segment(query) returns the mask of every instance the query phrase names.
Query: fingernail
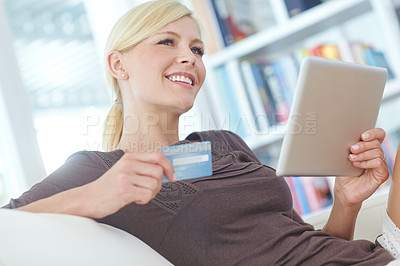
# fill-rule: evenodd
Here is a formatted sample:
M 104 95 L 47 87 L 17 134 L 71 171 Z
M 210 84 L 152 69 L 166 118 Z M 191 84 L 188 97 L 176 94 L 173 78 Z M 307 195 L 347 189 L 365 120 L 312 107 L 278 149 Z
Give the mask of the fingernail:
M 175 173 L 173 175 L 173 180 L 176 181 L 177 181 L 177 177 Z
M 359 149 L 359 146 L 358 145 L 354 145 L 353 144 L 352 149 L 357 150 Z
M 362 162 L 353 162 L 353 164 L 358 165 L 362 164 L 360 163 Z
M 362 133 L 362 138 L 365 140 L 369 138 L 370 135 L 368 133 L 364 133 L 363 135 Z
M 353 159 L 355 159 L 359 157 L 359 156 L 354 154 L 350 154 L 350 157 Z

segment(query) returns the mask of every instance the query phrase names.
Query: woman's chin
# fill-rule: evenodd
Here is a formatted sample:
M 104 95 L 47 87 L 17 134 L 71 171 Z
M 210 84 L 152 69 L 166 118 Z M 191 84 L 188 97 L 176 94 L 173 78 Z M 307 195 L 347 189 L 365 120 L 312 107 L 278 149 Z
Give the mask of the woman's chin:
M 194 101 L 193 100 L 189 100 L 187 101 L 183 101 L 177 106 L 179 110 L 183 113 L 187 112 L 188 111 L 193 107 L 194 103 Z
M 181 106 L 179 109 L 180 114 L 182 114 L 188 112 L 193 106 L 193 104 L 189 105 Z

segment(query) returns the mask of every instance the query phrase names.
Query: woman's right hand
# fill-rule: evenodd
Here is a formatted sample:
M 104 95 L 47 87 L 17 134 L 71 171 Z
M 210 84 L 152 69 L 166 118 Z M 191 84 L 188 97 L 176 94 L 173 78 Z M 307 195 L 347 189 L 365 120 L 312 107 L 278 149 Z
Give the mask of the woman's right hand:
M 102 218 L 116 212 L 123 207 L 130 203 L 145 204 L 152 200 L 161 189 L 163 174 L 171 181 L 177 181 L 172 164 L 170 162 L 160 150 L 155 152 L 133 153 L 127 153 L 122 156 L 120 160 L 103 175 L 96 180 L 86 185 L 83 194 L 83 206 L 88 217 L 95 218 Z

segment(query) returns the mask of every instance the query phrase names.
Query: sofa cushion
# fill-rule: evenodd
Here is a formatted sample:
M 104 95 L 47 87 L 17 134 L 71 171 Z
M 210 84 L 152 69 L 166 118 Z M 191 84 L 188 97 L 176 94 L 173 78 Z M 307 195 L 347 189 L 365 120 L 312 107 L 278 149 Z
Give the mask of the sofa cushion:
M 16 210 L 0 209 L 0 265 L 171 265 L 168 261 L 139 239 L 119 229 L 103 224 L 98 223 L 92 219 L 70 215 L 38 213 L 31 213 Z

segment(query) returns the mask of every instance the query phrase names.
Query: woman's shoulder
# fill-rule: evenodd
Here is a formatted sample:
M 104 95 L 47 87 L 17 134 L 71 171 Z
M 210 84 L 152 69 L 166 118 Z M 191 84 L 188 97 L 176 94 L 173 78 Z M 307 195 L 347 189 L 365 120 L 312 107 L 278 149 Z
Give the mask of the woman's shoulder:
M 229 153 L 235 151 L 243 152 L 247 154 L 256 161 L 259 162 L 257 157 L 246 143 L 240 136 L 235 133 L 231 131 L 225 130 L 211 130 L 207 131 L 195 132 L 189 135 L 186 139 L 192 140 L 205 141 L 210 141 L 213 152 L 217 154 L 222 154 Z
M 210 140 L 219 141 L 223 141 L 227 139 L 234 141 L 242 142 L 243 141 L 241 137 L 235 133 L 231 131 L 225 130 L 209 130 L 205 131 L 202 131 L 194 132 L 190 134 L 186 137 L 186 139 L 191 140 L 196 140 L 205 141 L 207 140 L 212 141 Z
M 96 151 L 90 151 L 85 150 L 74 153 L 67 158 L 66 163 L 71 164 L 77 164 L 82 165 L 93 168 L 103 167 L 107 169 L 111 168 L 122 156 L 124 154 L 124 150 L 116 150 L 108 152 Z
M 205 131 L 195 132 L 191 133 L 186 139 L 191 140 L 205 141 L 209 141 L 215 144 L 217 144 L 217 143 L 223 147 L 236 146 L 234 145 L 244 146 L 248 148 L 246 144 L 240 136 L 235 133 L 231 131 L 225 130 L 207 130 L 209 131 Z

